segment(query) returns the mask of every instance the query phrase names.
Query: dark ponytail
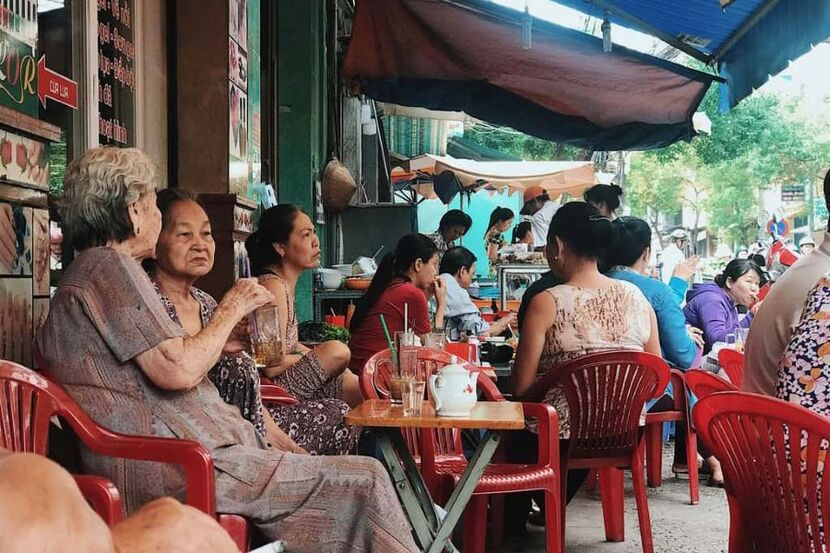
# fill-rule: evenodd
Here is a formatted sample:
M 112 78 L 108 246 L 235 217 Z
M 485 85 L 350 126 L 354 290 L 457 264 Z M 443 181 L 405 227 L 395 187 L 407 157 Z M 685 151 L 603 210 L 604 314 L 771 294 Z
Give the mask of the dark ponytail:
M 623 194 L 623 189 L 619 186 L 614 184 L 610 185 L 598 184 L 586 190 L 583 195 L 584 201 L 596 205 L 604 204 L 612 213 L 620 207 L 620 198 Z
M 274 243 L 286 244 L 294 228 L 294 222 L 300 210 L 297 206 L 290 204 L 280 204 L 266 210 L 260 219 L 258 230 L 249 236 L 245 242 L 245 247 L 250 259 L 253 276 L 258 276 L 266 272 L 266 267 L 282 260 L 273 247 Z
M 613 240 L 614 230 L 611 219 L 601 216 L 596 208 L 589 203 L 574 201 L 565 204 L 557 210 L 551 221 L 548 232 L 547 243 L 552 244 L 557 237 L 567 244 L 570 250 L 577 256 L 589 259 L 598 259 L 602 257 Z
M 363 323 L 371 310 L 392 281 L 398 278 L 408 280 L 406 274 L 419 258 L 424 263 L 429 262 L 432 257 L 437 254 L 438 250 L 434 244 L 427 236 L 420 234 L 409 234 L 402 237 L 399 241 L 394 252 L 390 252 L 384 256 L 373 278 L 370 286 L 366 292 L 356 303 L 356 308 L 350 324 L 350 332 L 355 332 Z
M 635 217 L 622 217 L 613 221 L 614 235 L 612 243 L 603 256 L 603 267 L 609 269 L 615 266 L 631 267 L 639 260 L 645 250 L 651 245 L 652 235 L 651 229 L 647 222 Z
M 758 275 L 759 279 L 764 280 L 764 276 L 759 266 L 754 261 L 747 259 L 734 259 L 728 263 L 723 272 L 715 277 L 714 281 L 720 288 L 726 288 L 726 284 L 728 280 L 735 281 L 750 271 L 754 271 Z

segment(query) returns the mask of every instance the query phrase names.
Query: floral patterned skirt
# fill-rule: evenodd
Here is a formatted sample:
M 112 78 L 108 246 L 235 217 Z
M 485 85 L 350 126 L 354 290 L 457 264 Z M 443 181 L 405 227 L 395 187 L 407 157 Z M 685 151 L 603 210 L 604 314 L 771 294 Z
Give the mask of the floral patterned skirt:
M 353 452 L 356 447 L 358 435 L 355 428 L 345 423 L 344 419 L 350 408 L 342 399 L 343 377 L 328 378 L 313 350 L 300 360 L 274 379 L 274 383 L 284 388 L 300 402 L 296 405 L 286 406 L 268 406 L 269 411 L 277 424 L 299 445 L 311 453 L 318 455 L 344 455 Z

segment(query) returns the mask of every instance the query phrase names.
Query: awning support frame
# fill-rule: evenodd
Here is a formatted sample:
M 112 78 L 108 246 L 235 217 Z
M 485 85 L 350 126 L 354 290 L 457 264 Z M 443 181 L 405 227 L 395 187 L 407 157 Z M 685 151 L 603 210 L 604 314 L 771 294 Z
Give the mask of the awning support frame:
M 626 20 L 647 34 L 655 37 L 707 65 L 712 65 L 713 61 L 713 57 L 706 54 L 660 29 L 635 16 L 634 16 L 605 0 L 585 0 L 585 1 L 611 13 L 611 14 Z M 779 0 L 769 0 L 777 2 Z
M 759 7 L 753 15 L 746 19 L 743 23 L 711 56 L 713 63 L 719 62 L 722 57 L 727 54 L 736 43 L 766 15 L 778 4 L 780 0 L 767 0 L 764 4 Z

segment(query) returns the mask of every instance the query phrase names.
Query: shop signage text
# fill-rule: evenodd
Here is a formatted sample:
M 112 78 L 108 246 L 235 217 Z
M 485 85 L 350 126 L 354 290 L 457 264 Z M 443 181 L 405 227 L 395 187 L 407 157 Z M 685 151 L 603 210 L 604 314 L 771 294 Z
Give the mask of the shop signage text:
M 38 96 L 42 105 L 46 108 L 46 99 L 48 98 L 74 109 L 78 109 L 78 91 L 76 82 L 46 67 L 46 63 L 45 54 L 39 58 L 37 65 L 38 81 Z
M 4 32 L 0 31 L 0 105 L 4 105 L 33 116 L 37 116 L 37 103 L 35 99 L 37 71 L 36 64 L 31 48 Z

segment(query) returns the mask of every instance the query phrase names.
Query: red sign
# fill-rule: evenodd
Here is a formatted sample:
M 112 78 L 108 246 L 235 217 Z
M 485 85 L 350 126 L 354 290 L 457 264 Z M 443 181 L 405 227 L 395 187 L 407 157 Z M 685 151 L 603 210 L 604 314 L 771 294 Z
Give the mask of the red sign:
M 77 110 L 78 105 L 78 94 L 76 82 L 46 67 L 45 55 L 40 57 L 37 64 L 38 74 L 38 96 L 42 105 L 46 107 L 46 97 Z

